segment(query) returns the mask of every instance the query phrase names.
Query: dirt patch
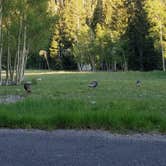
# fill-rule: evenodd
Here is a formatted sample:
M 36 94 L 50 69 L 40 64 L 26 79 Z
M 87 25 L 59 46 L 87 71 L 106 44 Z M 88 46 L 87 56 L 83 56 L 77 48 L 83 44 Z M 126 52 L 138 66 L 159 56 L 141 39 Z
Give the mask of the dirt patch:
M 11 103 L 16 103 L 18 101 L 22 100 L 24 97 L 17 95 L 3 95 L 5 96 L 0 96 L 0 103 L 8 104 Z

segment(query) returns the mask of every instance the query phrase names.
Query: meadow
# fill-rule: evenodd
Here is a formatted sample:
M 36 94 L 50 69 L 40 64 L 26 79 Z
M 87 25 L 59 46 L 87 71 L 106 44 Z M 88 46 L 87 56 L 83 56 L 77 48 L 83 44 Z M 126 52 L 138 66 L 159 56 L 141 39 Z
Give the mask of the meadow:
M 32 86 L 32 94 L 27 95 L 23 88 L 23 85 L 17 86 L 0 86 L 0 96 L 12 94 L 24 96 L 24 99 L 14 103 L 8 104 L 0 103 L 0 128 L 34 128 L 50 130 L 60 128 L 71 129 L 69 128 L 80 129 L 98 129 L 109 130 L 113 132 L 157 132 L 166 133 L 166 73 L 157 71 L 151 72 L 96 72 L 92 73 L 64 72 L 52 72 L 48 73 L 43 71 L 42 75 L 39 71 L 27 71 L 24 79 L 34 82 Z M 99 84 L 97 88 L 89 88 L 88 85 L 92 80 L 97 80 Z M 142 82 L 142 86 L 137 88 L 135 82 L 140 79 Z M 41 81 L 33 81 L 41 77 Z

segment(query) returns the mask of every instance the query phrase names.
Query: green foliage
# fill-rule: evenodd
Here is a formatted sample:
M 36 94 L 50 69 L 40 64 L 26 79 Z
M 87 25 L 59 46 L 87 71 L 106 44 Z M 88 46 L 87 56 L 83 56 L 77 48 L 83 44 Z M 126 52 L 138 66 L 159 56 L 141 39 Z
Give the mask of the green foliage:
M 54 33 L 52 39 L 50 49 L 51 56 L 62 57 L 63 59 L 63 52 L 65 49 L 72 48 L 76 61 L 80 64 L 90 64 L 94 68 L 105 70 L 106 69 L 108 70 L 116 68 L 123 69 L 149 70 L 161 68 L 160 47 L 161 47 L 160 36 L 161 31 L 159 27 L 162 21 L 162 30 L 163 39 L 162 43 L 163 49 L 163 53 L 165 56 L 165 19 L 165 2 L 162 0 L 145 0 L 141 1 L 137 0 L 133 0 L 129 1 L 125 0 L 96 0 L 82 1 L 80 0 L 76 1 L 72 0 L 70 1 L 66 0 L 63 7 L 59 6 L 59 12 L 56 13 L 59 17 L 59 21 L 56 24 Z
M 129 53 L 130 51 L 129 60 L 129 67 L 136 70 L 152 70 L 157 69 L 158 63 L 159 65 L 159 60 L 156 54 L 156 52 L 154 48 L 154 42 L 153 38 L 151 38 L 149 33 L 150 27 L 150 23 L 148 17 L 147 12 L 144 7 L 145 6 L 147 1 L 146 0 L 140 1 L 136 0 L 138 1 L 131 1 L 128 5 L 128 12 L 130 13 L 130 17 L 126 35 L 127 35 L 129 43 Z
M 166 56 L 166 2 L 162 0 L 152 0 L 154 1 L 147 0 L 147 2 L 145 6 L 145 10 L 147 10 L 147 14 L 149 19 L 150 25 L 151 25 L 149 31 L 150 35 L 154 40 L 154 45 L 156 49 L 164 59 L 163 60 L 163 64 L 166 57 L 165 54 Z
M 26 26 L 26 48 L 31 55 L 30 58 L 35 54 L 38 55 L 39 50 L 42 49 L 48 49 L 49 41 L 49 39 L 51 35 L 52 30 L 52 26 L 56 19 L 56 16 L 53 17 L 49 12 L 48 9 L 48 0 L 15 0 L 9 1 L 11 0 L 4 0 L 3 3 L 3 43 L 4 41 L 3 50 L 4 53 L 3 58 L 3 62 L 6 62 L 7 56 L 7 52 L 8 46 L 10 49 L 10 54 L 12 55 L 11 59 L 12 67 L 14 64 L 15 58 L 17 54 L 17 51 L 18 47 L 23 48 L 23 38 L 24 38 L 23 34 L 25 26 Z M 20 47 L 18 42 L 19 40 L 19 30 L 20 30 L 21 35 L 20 38 L 21 42 Z M 20 25 L 22 21 L 22 29 Z
M 50 56 L 49 59 L 51 62 L 53 69 L 60 65 L 60 69 L 66 69 L 70 65 L 74 66 L 76 61 L 78 65 L 91 65 L 92 70 L 127 70 L 128 68 L 134 70 L 148 70 L 161 69 L 161 56 L 166 57 L 166 5 L 164 0 L 98 0 L 67 0 L 63 1 L 45 0 L 5 0 L 3 3 L 3 31 L 4 39 L 3 43 L 5 48 L 4 51 L 3 61 L 6 61 L 7 47 L 10 46 L 10 51 L 13 56 L 11 61 L 14 62 L 14 58 L 18 45 L 18 35 L 21 19 L 23 22 L 23 26 L 27 25 L 27 46 L 31 55 L 29 58 L 29 63 L 33 63 L 34 55 L 38 55 L 39 50 L 43 49 L 48 51 Z M 34 64 L 32 65 L 28 64 L 28 66 L 44 66 L 38 58 L 38 65 Z M 70 64 L 63 63 L 68 58 Z M 21 40 L 23 40 L 23 35 L 21 35 Z

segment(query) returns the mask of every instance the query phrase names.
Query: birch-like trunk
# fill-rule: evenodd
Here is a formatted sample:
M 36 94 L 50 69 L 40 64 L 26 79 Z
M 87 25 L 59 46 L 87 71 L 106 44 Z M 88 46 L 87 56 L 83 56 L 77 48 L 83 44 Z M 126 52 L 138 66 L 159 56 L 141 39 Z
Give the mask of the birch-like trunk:
M 165 62 L 164 52 L 163 43 L 163 35 L 162 26 L 162 22 L 160 25 L 160 43 L 161 47 L 162 59 L 162 66 L 164 73 L 166 71 Z
M 22 28 L 23 24 L 22 19 L 21 17 L 20 20 L 19 32 L 18 37 L 18 44 L 17 48 L 16 61 L 15 68 L 17 69 L 15 71 L 16 75 L 16 79 L 15 77 L 16 81 L 15 79 L 17 85 L 18 83 L 19 85 L 19 73 L 20 59 L 21 45 L 21 40 Z
M 21 45 L 18 50 L 19 51 L 18 58 L 18 62 L 17 66 L 18 70 L 16 74 L 17 76 L 17 84 L 19 84 L 23 81 L 24 77 L 24 73 L 26 65 L 27 59 L 27 58 L 29 51 L 27 48 L 27 30 L 26 19 L 26 15 L 24 15 L 24 23 L 23 25 L 23 20 L 20 24 L 20 30 L 21 34 L 20 36 L 19 43 L 21 40 L 21 36 L 22 38 L 23 45 L 21 49 Z
M 7 32 L 8 41 L 7 52 L 7 57 L 6 62 L 7 60 L 6 64 L 7 62 L 6 75 L 6 84 L 7 86 L 9 82 L 9 78 L 10 66 L 10 60 L 11 62 L 10 57 L 10 50 L 9 41 L 10 43 L 9 38 L 9 32 Z
M 23 40 L 23 46 L 22 55 L 20 57 L 20 63 L 19 70 L 20 68 L 19 73 L 19 82 L 20 84 L 23 79 L 24 73 L 25 64 L 27 62 L 25 61 L 27 56 L 27 48 L 26 50 L 27 44 L 27 27 L 28 26 L 24 25 Z
M 110 55 L 105 55 L 105 59 L 104 57 L 105 61 L 106 70 L 109 72 L 111 69 L 111 65 L 110 64 L 109 57 L 108 56 Z M 103 54 L 104 56 L 104 53 Z
M 123 51 L 124 64 L 124 71 L 128 71 L 128 64 L 126 60 L 125 53 Z
M 27 48 L 24 60 L 23 68 L 22 75 L 22 80 L 23 80 L 26 67 L 28 54 L 29 54 L 29 48 Z
M 8 65 L 9 63 L 9 69 L 10 81 L 14 81 L 14 66 L 12 69 L 12 65 L 11 58 L 12 58 L 10 52 L 10 46 L 9 48 L 9 57 L 8 61 L 9 59 Z

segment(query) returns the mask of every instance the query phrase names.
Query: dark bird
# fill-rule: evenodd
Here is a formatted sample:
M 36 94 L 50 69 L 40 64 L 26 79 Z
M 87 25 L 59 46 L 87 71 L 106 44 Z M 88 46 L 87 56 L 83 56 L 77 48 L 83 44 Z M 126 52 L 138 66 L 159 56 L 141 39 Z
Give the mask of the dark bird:
M 136 86 L 139 87 L 142 85 L 142 82 L 139 80 L 136 81 Z
M 93 81 L 87 86 L 91 88 L 96 88 L 98 86 L 98 82 L 97 81 Z
M 24 83 L 24 88 L 27 93 L 31 93 L 31 82 L 28 82 Z

